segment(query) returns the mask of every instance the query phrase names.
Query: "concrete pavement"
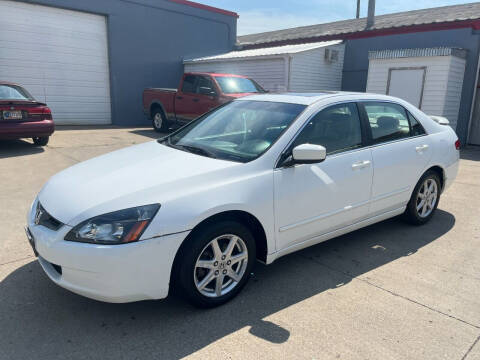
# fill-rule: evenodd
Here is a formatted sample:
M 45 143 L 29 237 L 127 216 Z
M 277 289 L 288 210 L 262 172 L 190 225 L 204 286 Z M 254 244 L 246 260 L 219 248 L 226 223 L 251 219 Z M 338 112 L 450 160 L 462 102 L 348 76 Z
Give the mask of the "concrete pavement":
M 0 314 L 0 359 L 175 359 L 185 357 L 204 359 L 292 359 L 480 359 L 480 150 L 464 150 L 458 179 L 442 197 L 438 212 L 428 226 L 412 227 L 394 218 L 285 257 L 267 267 L 259 264 L 251 281 L 236 299 L 224 306 L 210 310 L 197 310 L 175 298 L 126 304 L 106 304 L 80 297 L 58 287 L 49 280 L 35 260 L 23 232 L 26 212 L 35 195 L 50 176 L 64 168 L 97 155 L 157 137 L 155 133 L 147 129 L 108 128 L 91 130 L 59 130 L 45 149 L 34 148 L 26 141 L 0 143 Z

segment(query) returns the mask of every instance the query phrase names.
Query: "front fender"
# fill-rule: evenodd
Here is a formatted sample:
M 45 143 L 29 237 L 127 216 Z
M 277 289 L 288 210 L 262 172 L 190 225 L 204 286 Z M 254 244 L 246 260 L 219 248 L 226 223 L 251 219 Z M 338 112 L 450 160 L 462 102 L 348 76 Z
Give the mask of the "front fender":
M 191 189 L 181 192 L 182 195 L 161 203 L 161 208 L 142 237 L 147 238 L 182 232 L 191 230 L 206 219 L 217 214 L 228 211 L 244 211 L 258 219 L 265 231 L 269 252 L 275 252 L 274 221 L 273 196 L 273 169 L 234 180 L 228 180 L 222 183 L 200 186 L 196 189 Z

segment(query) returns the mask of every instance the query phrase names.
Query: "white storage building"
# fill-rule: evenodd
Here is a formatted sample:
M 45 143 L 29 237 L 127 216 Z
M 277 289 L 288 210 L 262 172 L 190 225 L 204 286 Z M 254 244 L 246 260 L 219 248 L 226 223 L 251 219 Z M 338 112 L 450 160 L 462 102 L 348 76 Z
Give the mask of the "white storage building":
M 267 90 L 276 91 L 309 92 L 323 90 L 341 90 L 344 53 L 344 45 L 341 40 L 304 44 L 290 45 L 230 52 L 224 54 L 187 60 L 184 61 L 185 72 L 202 72 L 231 73 L 251 77 Z
M 443 47 L 444 48 L 427 48 L 372 51 L 369 54 L 369 64 L 367 86 L 367 92 L 386 94 L 399 97 L 418 107 L 428 115 L 439 115 L 448 118 L 453 129 L 456 128 L 458 117 L 464 77 L 467 53 L 463 49 Z

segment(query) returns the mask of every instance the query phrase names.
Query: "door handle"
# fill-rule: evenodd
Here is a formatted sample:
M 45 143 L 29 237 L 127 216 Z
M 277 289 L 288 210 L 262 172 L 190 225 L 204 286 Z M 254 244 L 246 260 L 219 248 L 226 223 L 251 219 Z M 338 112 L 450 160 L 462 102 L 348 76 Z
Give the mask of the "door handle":
M 181 96 L 177 96 L 177 100 L 178 99 L 180 100 L 184 98 Z
M 371 161 L 368 160 L 357 162 L 351 165 L 353 170 L 360 169 L 367 167 L 370 165 Z
M 427 149 L 428 149 L 429 146 L 427 144 L 423 144 L 425 145 L 417 146 L 416 149 L 417 152 L 421 152 Z
M 201 100 L 197 98 L 195 98 L 191 100 L 194 102 L 198 102 Z

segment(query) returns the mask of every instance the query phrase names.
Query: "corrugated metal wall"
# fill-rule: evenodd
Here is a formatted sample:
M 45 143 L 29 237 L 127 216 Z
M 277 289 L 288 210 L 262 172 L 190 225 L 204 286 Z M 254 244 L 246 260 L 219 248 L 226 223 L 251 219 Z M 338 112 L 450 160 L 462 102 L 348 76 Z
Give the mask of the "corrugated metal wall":
M 197 71 L 200 72 L 205 72 L 228 73 L 247 76 L 252 78 L 267 90 L 274 91 L 285 91 L 287 83 L 285 60 L 282 56 L 282 58 L 276 58 L 249 60 L 240 60 L 209 62 L 203 62 L 191 64 L 185 64 L 185 72 Z
M 251 77 L 266 89 L 272 91 L 311 92 L 321 90 L 340 90 L 341 86 L 344 54 L 344 44 L 308 50 L 288 55 L 280 55 L 255 59 L 239 57 L 231 60 L 224 60 L 200 61 L 196 63 L 185 63 L 185 72 L 195 71 L 204 72 L 231 73 Z M 325 49 L 338 50 L 338 59 L 330 62 L 325 60 Z M 290 64 L 285 62 L 290 60 Z
M 289 91 L 299 92 L 325 90 L 341 90 L 342 74 L 344 58 L 344 44 L 340 45 L 330 46 L 326 48 L 320 48 L 295 54 L 292 56 L 290 68 L 290 82 Z M 331 62 L 325 61 L 325 49 L 330 49 L 338 51 L 338 60 Z

